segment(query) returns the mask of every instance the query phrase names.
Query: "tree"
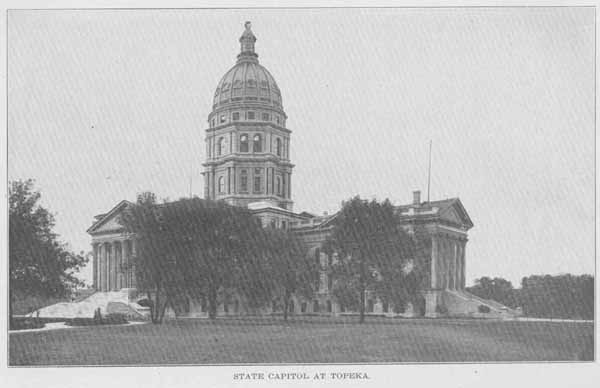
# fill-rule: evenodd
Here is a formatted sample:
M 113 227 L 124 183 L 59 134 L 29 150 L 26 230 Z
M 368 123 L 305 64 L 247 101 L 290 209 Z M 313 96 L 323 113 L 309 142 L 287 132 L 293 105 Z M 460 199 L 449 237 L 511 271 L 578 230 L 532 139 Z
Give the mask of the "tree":
M 263 276 L 267 275 L 271 281 L 272 289 L 275 295 L 280 295 L 283 305 L 283 318 L 287 321 L 291 297 L 294 295 L 299 295 L 308 299 L 312 298 L 315 288 L 315 280 L 319 274 L 319 268 L 313 259 L 308 257 L 308 249 L 301 239 L 290 232 L 277 229 L 269 229 L 265 230 L 264 253 L 268 259 L 269 267 Z
M 493 300 L 512 308 L 517 307 L 517 302 L 515 296 L 515 291 L 511 282 L 505 279 L 498 277 L 494 278 L 486 277 L 481 277 L 475 281 L 475 285 L 466 289 L 473 294 L 485 299 Z
M 360 314 L 360 323 L 364 322 L 366 292 L 369 290 L 389 299 L 398 299 L 405 297 L 406 287 L 404 272 L 408 263 L 415 258 L 415 243 L 403 229 L 391 203 L 387 200 L 380 203 L 375 200 L 368 201 L 355 197 L 343 204 L 342 208 L 336 217 L 334 229 L 324 248 L 328 253 L 337 252 L 338 260 L 331 266 L 335 282 L 333 293 L 340 302 L 350 308 L 358 307 Z
M 61 297 L 66 296 L 71 289 L 84 284 L 75 275 L 87 261 L 86 257 L 71 252 L 66 244 L 59 241 L 58 236 L 53 230 L 55 223 L 54 216 L 45 208 L 40 205 L 41 193 L 34 189 L 34 181 L 30 179 L 24 181 L 20 180 L 9 182 L 9 287 L 10 291 L 9 306 L 9 315 L 12 323 L 13 305 L 17 297 L 44 296 L 52 296 Z
M 171 259 L 172 255 L 169 249 L 171 245 L 167 234 L 161 206 L 157 204 L 155 195 L 150 192 L 145 192 L 138 195 L 136 204 L 127 207 L 121 216 L 121 222 L 128 232 L 135 234 L 136 253 L 133 259 L 136 271 L 136 283 L 139 290 L 148 294 L 148 298 L 152 301 L 151 318 L 152 323 L 162 323 L 165 311 L 169 303 L 173 293 L 174 280 L 177 276 L 177 271 Z

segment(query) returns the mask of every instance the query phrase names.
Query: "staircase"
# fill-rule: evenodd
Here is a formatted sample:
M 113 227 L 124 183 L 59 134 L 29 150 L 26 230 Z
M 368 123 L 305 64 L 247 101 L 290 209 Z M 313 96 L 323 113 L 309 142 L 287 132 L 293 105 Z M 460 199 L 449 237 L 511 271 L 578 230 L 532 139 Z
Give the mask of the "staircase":
M 445 304 L 448 308 L 448 312 L 452 315 L 459 316 L 467 316 L 489 318 L 495 318 L 510 319 L 522 315 L 522 311 L 509 308 L 496 301 L 484 299 L 463 290 L 444 290 L 444 296 Z M 483 313 L 478 310 L 481 305 L 487 306 L 491 311 L 488 313 Z
M 130 299 L 131 289 L 123 289 L 118 291 L 96 292 L 76 302 L 63 302 L 44 307 L 31 313 L 30 316 L 44 318 L 92 318 L 98 307 L 103 315 L 111 313 L 120 313 L 125 314 L 131 318 L 136 318 L 145 319 L 149 314 L 149 308 L 140 306 Z

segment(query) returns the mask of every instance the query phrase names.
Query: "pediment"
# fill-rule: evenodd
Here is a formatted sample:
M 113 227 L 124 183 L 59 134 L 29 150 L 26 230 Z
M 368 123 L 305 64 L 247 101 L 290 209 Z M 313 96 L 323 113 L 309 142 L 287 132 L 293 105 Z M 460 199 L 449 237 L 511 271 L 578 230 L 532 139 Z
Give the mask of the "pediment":
M 457 198 L 451 205 L 444 209 L 440 213 L 440 218 L 445 221 L 451 224 L 458 225 L 467 229 L 473 228 L 473 223 L 461 203 Z
M 109 212 L 96 221 L 87 231 L 90 234 L 97 234 L 122 230 L 123 226 L 120 221 L 121 214 L 126 207 L 128 202 L 126 201 L 122 201 Z

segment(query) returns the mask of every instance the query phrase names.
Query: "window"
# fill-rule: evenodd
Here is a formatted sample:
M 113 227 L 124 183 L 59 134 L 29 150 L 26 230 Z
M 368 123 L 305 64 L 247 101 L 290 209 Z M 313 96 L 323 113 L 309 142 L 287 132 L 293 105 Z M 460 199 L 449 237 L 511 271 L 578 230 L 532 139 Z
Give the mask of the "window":
M 237 313 L 239 312 L 239 300 L 236 299 L 234 303 L 234 312 Z
M 223 176 L 220 176 L 218 182 L 219 192 L 220 194 L 224 194 L 225 192 L 225 181 Z
M 343 303 L 341 303 L 339 304 L 340 312 L 344 313 L 345 311 L 345 307 Z
M 276 115 L 275 118 L 276 124 L 279 125 L 280 123 L 280 119 L 279 115 Z
M 286 221 L 282 221 L 282 229 L 286 230 L 287 228 L 287 223 Z
M 314 300 L 313 305 L 313 312 L 319 312 L 319 305 L 318 300 Z
M 215 127 L 215 119 L 213 118 L 211 122 L 211 127 Z
M 383 311 L 384 313 L 388 313 L 389 308 L 388 303 L 387 301 L 383 301 Z
M 306 313 L 307 305 L 307 304 L 308 303 L 305 302 L 301 303 L 301 311 L 302 313 Z
M 250 120 L 255 120 L 255 112 L 251 111 L 250 111 L 248 112 L 247 113 L 247 119 Z
M 294 301 L 292 300 L 289 301 L 289 305 L 288 312 L 290 313 L 294 313 L 294 306 L 295 308 L 294 303 Z
M 224 154 L 224 147 L 225 145 L 224 138 L 222 137 L 218 139 L 217 146 L 217 156 L 222 156 L 220 155 Z
M 258 153 L 258 152 L 262 152 L 262 143 L 260 134 L 255 134 L 253 138 L 253 152 Z
M 334 255 L 330 254 L 328 256 L 328 266 L 331 267 L 333 263 L 333 256 Z
M 281 177 L 279 176 L 277 176 L 276 183 L 276 191 L 277 195 L 281 196 Z
M 316 248 L 315 251 L 315 261 L 317 265 L 320 265 L 320 248 Z
M 238 112 L 233 112 L 232 116 L 232 120 L 235 121 L 239 121 L 240 117 L 240 113 Z
M 242 134 L 240 137 L 240 148 L 239 146 L 240 152 L 249 152 L 248 141 L 248 135 L 246 134 Z
M 261 191 L 261 176 L 259 175 L 255 175 L 254 178 L 254 185 L 253 189 L 254 193 L 260 193 Z
M 228 313 L 229 311 L 228 300 L 226 299 L 223 304 L 223 308 L 225 313 Z
M 269 113 L 262 113 L 262 121 L 270 121 L 270 117 Z
M 225 123 L 226 119 L 226 117 L 223 113 L 220 117 L 220 123 Z
M 277 304 L 275 300 L 273 300 L 272 303 L 272 310 L 273 312 L 277 311 Z
M 271 228 L 274 229 L 276 228 L 277 224 L 277 223 L 276 219 L 272 219 L 270 225 Z
M 332 291 L 333 287 L 333 276 L 330 274 L 327 275 L 328 291 Z
M 281 140 L 282 139 L 278 138 L 276 140 L 276 154 L 277 156 L 281 156 L 281 149 L 282 147 Z
M 327 308 L 327 312 L 331 313 L 332 311 L 332 304 L 330 300 L 328 300 L 326 304 Z
M 201 312 L 206 312 L 207 310 L 207 302 L 206 298 L 203 297 L 201 301 Z
M 240 191 L 243 192 L 247 192 L 248 190 L 248 177 L 247 170 L 241 170 L 240 175 Z

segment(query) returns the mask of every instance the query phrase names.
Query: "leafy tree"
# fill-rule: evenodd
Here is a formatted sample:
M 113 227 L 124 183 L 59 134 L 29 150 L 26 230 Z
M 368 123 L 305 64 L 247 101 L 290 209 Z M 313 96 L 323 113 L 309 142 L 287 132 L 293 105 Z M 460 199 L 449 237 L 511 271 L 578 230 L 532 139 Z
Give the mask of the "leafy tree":
M 415 258 L 415 243 L 402 227 L 391 203 L 387 200 L 380 203 L 375 200 L 368 201 L 355 197 L 344 203 L 341 210 L 336 217 L 334 229 L 324 248 L 329 252 L 337 252 L 338 260 L 332 265 L 332 271 L 335 281 L 333 293 L 341 304 L 353 309 L 358 307 L 360 314 L 360 323 L 364 322 L 366 291 L 373 291 L 384 299 L 397 300 L 406 298 L 407 286 L 405 273 L 406 265 Z
M 516 293 L 511 282 L 505 279 L 498 277 L 493 278 L 487 277 L 481 277 L 475 281 L 475 285 L 466 289 L 473 294 L 485 299 L 493 300 L 512 308 L 517 308 Z
M 9 312 L 11 323 L 12 319 L 13 304 L 17 298 L 36 296 L 51 296 L 62 297 L 68 294 L 71 289 L 84 284 L 75 275 L 87 261 L 86 257 L 71 252 L 67 245 L 58 240 L 58 236 L 53 230 L 55 223 L 54 216 L 45 208 L 40 205 L 41 193 L 34 189 L 34 180 L 17 180 L 9 183 L 9 287 L 10 291 L 9 306 Z
M 546 275 L 533 275 L 522 279 L 521 288 L 518 295 L 519 301 L 525 315 L 538 317 L 551 318 L 594 319 L 594 277 L 590 275 L 577 275 L 565 274 L 556 276 Z
M 309 299 L 314 294 L 315 286 L 315 280 L 319 274 L 319 268 L 313 259 L 308 257 L 308 249 L 301 239 L 290 232 L 277 229 L 266 229 L 265 236 L 264 253 L 268 259 L 269 267 L 261 276 L 267 275 L 270 279 L 274 295 L 280 295 L 283 305 L 283 319 L 287 321 L 290 302 L 292 295 L 299 295 Z
M 148 294 L 148 299 L 152 300 L 151 317 L 152 323 L 161 323 L 166 309 L 169 304 L 174 291 L 171 287 L 176 283 L 172 280 L 177 277 L 177 271 L 171 258 L 170 243 L 162 214 L 162 206 L 157 204 L 155 195 L 149 192 L 145 192 L 138 195 L 136 204 L 127 207 L 121 217 L 121 222 L 128 231 L 135 234 L 136 248 L 136 254 L 133 259 L 136 271 L 136 283 L 139 290 Z

